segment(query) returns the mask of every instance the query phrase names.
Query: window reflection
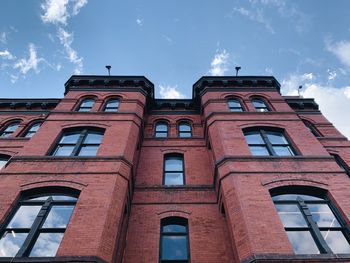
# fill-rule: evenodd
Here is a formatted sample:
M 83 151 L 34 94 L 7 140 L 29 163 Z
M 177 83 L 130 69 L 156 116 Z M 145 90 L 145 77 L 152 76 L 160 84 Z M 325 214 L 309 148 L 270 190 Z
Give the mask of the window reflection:
M 184 172 L 183 157 L 180 155 L 171 155 L 169 156 L 165 156 L 164 163 L 164 185 L 183 185 L 184 183 Z

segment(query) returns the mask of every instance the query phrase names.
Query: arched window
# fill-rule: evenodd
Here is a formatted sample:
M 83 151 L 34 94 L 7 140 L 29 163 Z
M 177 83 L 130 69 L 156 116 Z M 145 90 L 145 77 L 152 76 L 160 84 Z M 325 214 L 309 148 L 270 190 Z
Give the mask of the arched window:
M 20 121 L 14 121 L 16 122 L 12 122 L 7 125 L 5 129 L 1 132 L 0 137 L 3 138 L 7 138 L 12 136 L 12 135 L 16 130 L 19 126 L 20 125 Z
M 295 154 L 294 150 L 293 150 L 291 145 L 282 132 L 278 130 L 270 130 L 262 128 L 258 128 L 253 130 L 250 129 L 244 132 L 245 138 L 249 146 L 252 155 L 257 156 L 294 156 Z
M 310 132 L 316 137 L 321 137 L 321 135 L 314 126 L 311 122 L 304 120 L 303 121 L 303 122 Z
M 178 126 L 178 136 L 182 138 L 188 138 L 192 137 L 192 128 L 190 123 L 186 121 L 181 121 Z
M 166 122 L 162 121 L 158 122 L 157 122 L 155 126 L 155 137 L 158 138 L 164 138 L 168 137 L 168 124 Z
M 244 108 L 243 108 L 241 103 L 239 99 L 229 98 L 227 104 L 228 102 L 228 106 L 231 112 L 243 112 L 244 110 Z
M 179 217 L 170 217 L 161 220 L 161 225 L 160 248 L 160 263 L 171 262 L 181 262 L 185 263 L 190 262 L 189 238 L 188 223 L 187 219 Z
M 38 130 L 41 127 L 42 123 L 42 122 L 37 122 L 31 125 L 31 126 L 26 132 L 24 136 L 26 138 L 31 138 Z
M 117 112 L 119 108 L 120 100 L 118 99 L 109 99 L 106 103 L 104 109 L 105 112 Z
M 179 154 L 166 154 L 164 158 L 164 165 L 163 184 L 166 185 L 170 186 L 175 185 L 184 185 L 185 183 L 184 170 L 184 160 L 183 155 Z
M 77 110 L 79 112 L 88 112 L 92 110 L 90 109 L 92 109 L 95 102 L 95 100 L 91 98 L 86 98 L 88 99 L 84 99 L 80 104 Z
M 349 237 L 349 233 L 345 224 L 334 207 L 331 204 L 326 195 L 312 195 L 304 191 L 303 193 L 293 192 L 280 193 L 272 196 L 275 206 L 286 232 L 294 250 L 295 254 L 310 254 L 331 253 L 333 254 L 350 253 Z
M 267 105 L 264 100 L 258 98 L 254 98 L 253 100 L 252 98 L 252 103 L 255 108 L 256 111 L 259 112 L 266 112 L 270 111 L 269 107 Z
M 0 155 L 0 170 L 4 167 L 10 158 L 10 156 L 4 155 Z
M 19 202 L 17 206 L 5 225 L 0 231 L 0 257 L 53 257 L 55 256 L 75 206 L 77 200 L 76 196 L 71 196 L 56 194 L 47 195 L 23 197 Z
M 57 156 L 96 156 L 98 149 L 103 137 L 103 132 L 99 130 L 85 128 L 82 129 L 64 132 L 52 153 L 52 155 Z

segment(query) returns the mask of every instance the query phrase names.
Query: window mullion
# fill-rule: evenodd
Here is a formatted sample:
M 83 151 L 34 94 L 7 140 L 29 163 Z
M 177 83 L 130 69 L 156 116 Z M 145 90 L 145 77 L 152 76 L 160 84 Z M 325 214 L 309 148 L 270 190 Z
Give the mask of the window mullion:
M 87 130 L 84 130 L 80 133 L 79 138 L 72 152 L 71 156 L 77 156 L 81 149 L 82 145 L 84 139 L 87 134 Z
M 266 132 L 264 130 L 260 130 L 260 133 L 267 149 L 269 151 L 270 155 L 275 156 L 277 155 L 274 150 L 272 145 L 267 136 Z

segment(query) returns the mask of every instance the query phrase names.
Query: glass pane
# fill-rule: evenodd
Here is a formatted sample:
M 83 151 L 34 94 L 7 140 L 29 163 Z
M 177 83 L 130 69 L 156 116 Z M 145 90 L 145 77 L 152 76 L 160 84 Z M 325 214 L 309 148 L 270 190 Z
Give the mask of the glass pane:
M 241 108 L 230 108 L 230 111 L 233 112 L 243 112 L 243 109 Z
M 26 135 L 25 134 L 25 138 L 29 138 L 33 137 L 33 136 L 35 133 L 36 132 L 28 131 Z
M 170 224 L 168 225 L 164 225 L 163 228 L 163 233 L 171 233 L 169 232 L 174 233 L 174 232 L 181 233 L 186 233 L 187 231 L 185 226 L 181 225 L 174 224 Z
M 253 104 L 255 108 L 262 108 L 266 107 L 265 103 L 261 100 L 258 100 L 256 99 L 252 101 Z
M 91 99 L 87 99 L 82 102 L 80 107 L 87 107 L 92 108 L 95 101 Z
M 79 156 L 96 156 L 96 154 L 98 150 L 99 146 L 83 146 L 80 151 L 78 155 Z
M 288 144 L 288 143 L 284 137 L 283 134 L 280 133 L 266 132 L 268 139 L 269 140 L 271 144 Z
M 79 138 L 80 134 L 81 133 L 76 133 L 72 134 L 68 134 L 64 135 L 60 141 L 60 143 L 69 144 L 76 144 Z
M 9 125 L 5 130 L 7 132 L 13 132 L 18 128 L 19 124 L 20 123 L 13 123 Z
M 58 201 L 75 201 L 78 199 L 75 197 L 70 196 L 58 195 L 54 195 L 52 196 L 53 200 Z
M 191 132 L 180 132 L 179 135 L 179 137 L 184 138 L 188 138 L 192 137 L 192 136 Z
M 42 227 L 43 228 L 66 228 L 66 227 L 69 222 L 74 206 L 53 206 L 50 211 Z
M 161 258 L 164 260 L 186 260 L 187 258 L 187 237 L 185 236 L 163 236 L 162 239 L 162 254 Z
M 165 177 L 164 182 L 165 185 L 183 185 L 183 173 L 165 173 Z
M 191 130 L 191 126 L 187 124 L 180 124 L 179 127 L 179 131 L 186 131 L 190 132 Z
M 54 257 L 56 254 L 58 248 L 63 237 L 63 233 L 41 233 L 35 243 L 31 252 L 30 253 L 29 257 Z
M 54 154 L 54 156 L 70 156 L 72 154 L 74 147 L 75 146 L 57 146 L 57 148 Z
M 252 154 L 252 155 L 257 156 L 268 156 L 270 155 L 266 147 L 262 146 L 250 146 L 250 150 Z
M 119 104 L 119 101 L 117 100 L 110 100 L 109 102 L 108 100 L 107 107 L 108 108 L 118 108 Z
M 316 222 L 319 227 L 325 227 L 329 228 L 334 227 L 340 227 L 340 225 L 338 221 L 335 217 L 333 213 L 327 204 L 308 204 L 308 207 L 312 215 L 313 220 Z
M 37 123 L 31 126 L 33 127 L 30 128 L 30 132 L 31 131 L 35 132 L 36 131 L 41 127 L 42 123 Z
M 321 231 L 321 233 L 328 245 L 335 254 L 346 253 L 350 254 L 350 248 L 349 243 L 341 231 Z
M 1 159 L 0 162 L 0 170 L 3 166 L 4 167 L 8 160 L 5 160 Z
M 316 245 L 314 240 L 312 236 L 309 231 L 287 231 L 288 238 L 292 245 L 294 250 L 295 254 L 320 254 L 320 252 Z
M 167 133 L 166 132 L 162 133 L 160 132 L 156 132 L 155 137 L 158 138 L 166 138 L 167 137 Z
M 0 240 L 0 257 L 14 257 L 23 244 L 28 234 L 26 233 L 18 233 L 14 231 L 6 231 Z
M 234 100 L 229 100 L 228 103 L 230 108 L 240 108 L 241 106 L 242 105 L 238 102 L 240 101 Z
M 299 207 L 295 204 L 285 205 L 284 203 L 283 205 L 275 204 L 276 208 L 284 227 L 307 227 L 308 225 L 300 211 Z
M 41 208 L 41 206 L 21 206 L 17 211 L 16 213 L 10 222 L 7 228 L 31 228 L 32 225 L 35 219 Z
M 165 160 L 165 171 L 182 171 L 183 169 L 183 162 L 181 157 L 167 157 Z
M 274 196 L 271 198 L 275 201 L 288 200 L 297 200 L 298 197 L 305 201 L 320 201 L 324 200 L 324 199 L 312 196 L 299 194 L 283 194 L 281 195 Z
M 273 146 L 273 148 L 277 156 L 294 156 L 294 154 L 289 146 Z
M 105 108 L 105 110 L 103 111 L 108 112 L 117 112 L 118 110 L 118 108 Z
M 79 108 L 79 110 L 77 111 L 82 112 L 88 112 L 92 109 L 90 108 Z
M 86 137 L 85 138 L 83 143 L 86 144 L 100 144 L 102 140 L 103 135 L 98 133 L 88 133 Z
M 169 127 L 165 124 L 157 124 L 156 127 L 156 131 L 167 131 L 167 127 Z
M 248 144 L 265 144 L 260 134 L 258 133 L 249 133 L 245 135 L 246 140 Z

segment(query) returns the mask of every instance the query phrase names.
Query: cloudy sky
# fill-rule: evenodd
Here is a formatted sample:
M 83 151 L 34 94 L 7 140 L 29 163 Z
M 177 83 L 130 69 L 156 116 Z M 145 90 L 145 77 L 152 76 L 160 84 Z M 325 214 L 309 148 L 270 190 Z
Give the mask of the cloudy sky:
M 329 1 L 323 0 L 223 0 L 219 1 L 209 0 L 146 0 L 131 1 L 103 0 L 2 0 L 0 12 L 0 85 L 1 97 L 42 97 L 59 98 L 63 96 L 63 84 L 73 74 L 106 74 L 105 64 L 112 65 L 111 74 L 116 75 L 144 75 L 155 84 L 157 98 L 190 98 L 192 85 L 203 75 L 233 75 L 235 66 L 242 66 L 241 75 L 273 75 L 281 82 L 283 95 L 296 95 L 298 85 L 303 85 L 302 93 L 304 97 L 314 97 L 327 118 L 332 122 L 350 139 L 350 0 Z

